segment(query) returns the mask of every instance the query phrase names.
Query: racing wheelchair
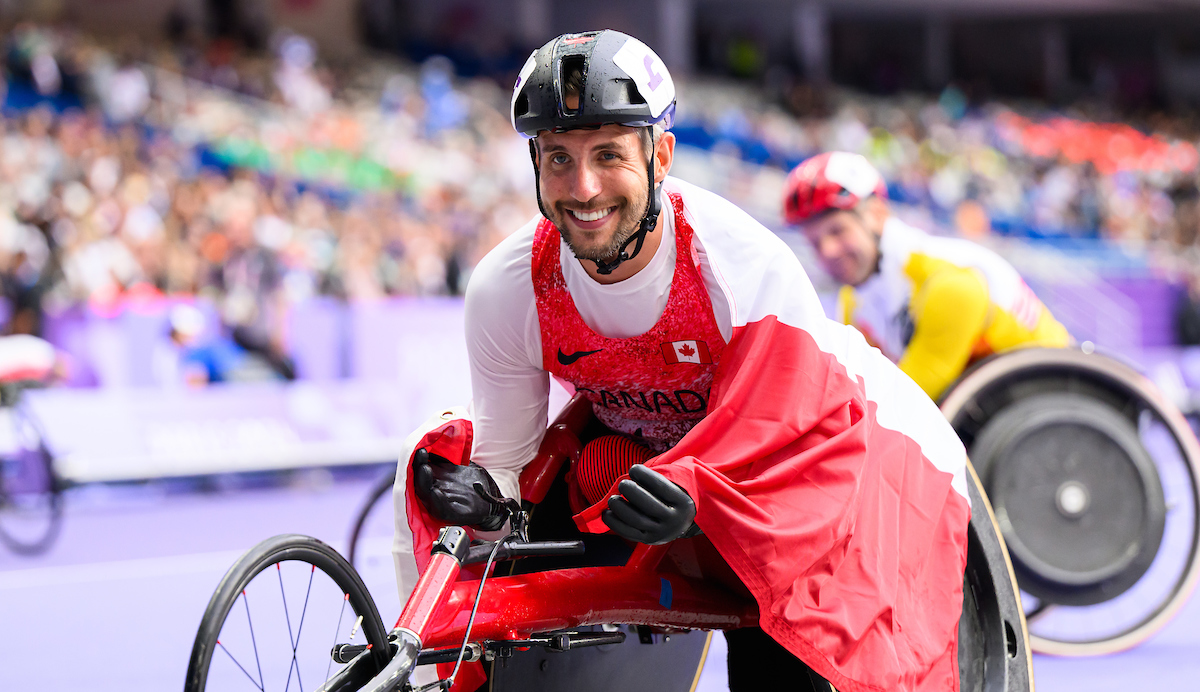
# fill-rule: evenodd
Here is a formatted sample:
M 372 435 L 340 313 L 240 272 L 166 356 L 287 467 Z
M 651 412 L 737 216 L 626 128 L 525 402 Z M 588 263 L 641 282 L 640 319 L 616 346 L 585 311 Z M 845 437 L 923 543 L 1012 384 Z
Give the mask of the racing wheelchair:
M 262 689 L 268 685 L 323 690 L 401 690 L 446 689 L 465 663 L 486 663 L 490 689 L 586 690 L 601 689 L 693 690 L 708 646 L 704 630 L 731 629 L 757 624 L 757 607 L 703 535 L 658 546 L 630 545 L 613 536 L 546 537 L 546 529 L 564 522 L 543 521 L 581 448 L 580 436 L 591 420 L 590 403 L 576 396 L 551 424 L 537 456 L 521 474 L 522 503 L 496 498 L 510 518 L 511 533 L 498 541 L 472 543 L 461 526 L 443 529 L 430 560 L 391 632 L 384 627 L 374 601 L 354 568 L 330 547 L 312 538 L 295 535 L 276 536 L 249 550 L 226 574 L 206 609 L 191 654 L 184 691 Z M 969 486 L 972 507 L 959 634 L 959 667 L 964 692 L 1025 692 L 1033 688 L 1029 645 L 1015 581 L 992 514 L 972 471 Z M 415 669 L 441 663 L 438 680 L 421 687 L 411 681 Z M 462 569 L 479 569 L 475 577 L 459 580 Z
M 1155 633 L 1182 607 L 1200 575 L 1200 485 L 1196 482 L 1200 448 L 1186 420 L 1146 377 L 1113 358 L 1076 349 L 1029 348 L 993 356 L 973 366 L 944 394 L 939 407 L 961 437 L 991 502 L 1020 587 L 1034 651 L 1071 656 L 1112 653 L 1135 646 Z

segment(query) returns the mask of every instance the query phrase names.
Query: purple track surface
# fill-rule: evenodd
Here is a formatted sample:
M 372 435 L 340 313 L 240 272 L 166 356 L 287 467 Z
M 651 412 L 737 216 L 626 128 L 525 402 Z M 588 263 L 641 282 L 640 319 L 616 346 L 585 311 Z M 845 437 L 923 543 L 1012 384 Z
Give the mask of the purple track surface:
M 242 480 L 205 491 L 180 483 L 137 486 L 91 486 L 69 492 L 63 534 L 47 554 L 31 558 L 0 552 L 0 690 L 54 690 L 87 689 L 93 692 L 180 690 L 200 617 L 221 576 L 242 552 L 262 539 L 279 533 L 306 533 L 344 550 L 352 517 L 380 468 L 364 472 L 306 472 L 293 475 L 288 483 L 251 488 Z M 1035 658 L 1036 685 L 1043 692 L 1161 689 L 1197 689 L 1200 672 L 1200 606 L 1194 598 L 1167 628 L 1142 646 L 1118 655 L 1081 659 Z M 371 538 L 362 571 L 379 605 L 386 626 L 393 624 L 399 608 L 386 551 L 386 537 Z M 709 692 L 725 689 L 724 641 L 717 637 L 699 689 Z

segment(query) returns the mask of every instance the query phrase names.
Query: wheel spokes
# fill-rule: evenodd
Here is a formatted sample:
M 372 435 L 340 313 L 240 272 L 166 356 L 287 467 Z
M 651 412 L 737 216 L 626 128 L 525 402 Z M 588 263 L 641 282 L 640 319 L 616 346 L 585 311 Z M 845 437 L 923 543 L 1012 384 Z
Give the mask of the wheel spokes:
M 349 599 L 349 594 L 344 594 L 342 606 L 339 615 L 337 623 L 334 630 L 334 636 L 331 645 L 331 652 L 333 647 L 337 645 L 338 634 L 343 621 L 345 609 Z M 327 667 L 325 679 L 326 683 L 329 679 L 332 668 L 333 658 L 331 653 Z
M 337 643 L 352 640 L 359 625 L 365 623 L 366 643 L 378 651 L 386 642 L 386 633 L 366 589 L 343 558 L 324 544 L 304 536 L 279 536 L 249 550 L 231 570 L 206 611 L 189 666 L 187 692 L 214 692 L 244 688 L 247 680 L 251 690 L 281 692 L 308 692 L 315 688 L 340 687 L 371 673 L 377 656 L 344 656 Z M 333 629 L 331 641 L 320 633 Z M 323 683 L 321 667 L 322 656 L 326 663 Z M 304 637 L 305 627 L 316 632 Z M 248 602 L 252 595 L 255 601 L 253 609 Z M 298 615 L 290 610 L 300 604 Z M 275 566 L 276 576 L 268 573 Z
M 304 603 L 302 610 L 300 621 L 296 630 L 294 642 L 292 640 L 292 656 L 285 692 L 290 688 L 291 673 L 294 668 L 298 683 L 303 690 L 303 685 L 296 653 L 299 646 L 300 638 L 312 588 L 313 579 L 315 575 L 316 567 L 313 566 L 310 572 Z M 290 617 L 288 620 L 289 636 L 291 635 Z M 286 599 L 284 605 L 285 612 L 287 611 Z
M 224 645 L 218 640 L 215 644 L 220 648 L 259 690 L 264 690 L 264 687 L 251 676 L 242 665 Z M 261 674 L 261 668 L 260 670 L 260 676 Z
M 244 588 L 241 593 L 245 609 L 248 627 L 250 634 L 259 677 L 259 681 L 257 685 L 260 690 L 265 690 L 265 683 L 263 679 L 261 660 L 259 654 L 248 603 L 248 598 Z M 242 667 L 227 649 L 226 652 L 238 667 L 245 671 Z M 222 644 L 222 649 L 226 649 Z

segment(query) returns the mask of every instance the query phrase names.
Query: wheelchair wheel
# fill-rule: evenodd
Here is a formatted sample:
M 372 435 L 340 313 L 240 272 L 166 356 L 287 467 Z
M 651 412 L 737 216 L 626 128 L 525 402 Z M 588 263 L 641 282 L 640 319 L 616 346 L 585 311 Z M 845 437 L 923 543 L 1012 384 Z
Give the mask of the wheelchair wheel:
M 994 515 L 973 468 L 968 464 L 968 489 L 972 507 L 972 516 L 968 531 L 968 557 L 964 574 L 963 611 L 959 623 L 959 650 L 960 691 L 965 692 L 1030 692 L 1033 688 L 1031 651 L 1017 583 Z
M 60 530 L 63 510 L 62 505 L 61 483 L 55 473 L 51 454 L 45 445 L 34 421 L 28 417 L 20 406 L 0 408 L 0 542 L 17 554 L 34 555 L 43 552 L 53 543 Z
M 189 662 L 184 691 L 256 689 L 283 689 L 314 690 L 337 677 L 330 689 L 357 689 L 381 669 L 390 655 L 387 634 L 372 599 L 353 568 L 336 551 L 316 539 L 299 535 L 281 535 L 267 540 L 252 548 L 228 570 L 210 601 L 201 621 Z M 370 645 L 345 665 L 336 662 L 330 653 L 335 645 Z
M 373 550 L 382 541 L 390 542 L 393 530 L 391 494 L 395 481 L 397 467 L 393 466 L 389 472 L 380 477 L 372 487 L 356 515 L 349 539 L 348 560 L 357 569 L 362 569 L 361 561 L 364 550 Z M 372 546 L 364 546 L 369 541 Z
M 356 514 L 349 541 L 348 559 L 375 599 L 376 606 L 386 619 L 398 617 L 404 605 L 400 599 L 396 587 L 396 573 L 392 550 L 395 529 L 392 491 L 396 469 L 395 464 L 373 484 Z
M 1034 651 L 1059 655 L 1097 655 L 1129 649 L 1156 633 L 1184 605 L 1200 574 L 1200 473 L 1200 446 L 1180 413 L 1141 374 L 1108 357 L 1065 349 L 1026 349 L 994 357 L 970 370 L 942 401 L 941 408 L 970 449 L 1013 559 Z

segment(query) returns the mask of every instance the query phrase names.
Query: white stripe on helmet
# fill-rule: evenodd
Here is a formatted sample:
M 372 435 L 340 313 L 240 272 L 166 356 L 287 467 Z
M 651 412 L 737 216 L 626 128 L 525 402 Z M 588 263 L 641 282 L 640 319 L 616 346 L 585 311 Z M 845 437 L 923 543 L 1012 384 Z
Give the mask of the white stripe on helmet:
M 874 193 L 880 181 L 880 175 L 862 155 L 845 152 L 834 152 L 830 156 L 825 169 L 825 175 L 826 179 L 840 186 L 859 198 L 865 198 Z
M 636 86 L 639 92 L 646 101 L 653 118 L 659 118 L 675 98 L 675 89 L 673 81 L 664 63 L 648 46 L 634 38 L 629 38 L 625 44 L 616 52 L 613 58 L 614 64 L 626 73 Z
M 525 63 L 520 72 L 514 87 L 510 103 L 510 120 L 514 128 L 520 130 L 516 122 L 515 106 L 522 87 L 536 68 L 537 64 L 536 58 L 538 51 L 534 50 Z

